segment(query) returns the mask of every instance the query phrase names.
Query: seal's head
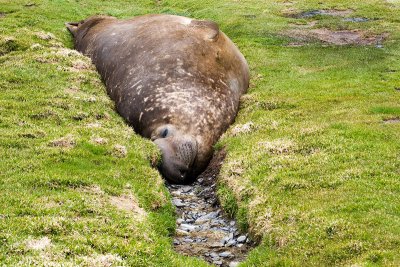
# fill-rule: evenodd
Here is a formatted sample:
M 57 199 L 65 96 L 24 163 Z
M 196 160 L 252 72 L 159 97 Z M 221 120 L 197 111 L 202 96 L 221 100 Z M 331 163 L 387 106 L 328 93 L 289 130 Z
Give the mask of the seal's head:
M 186 183 L 192 181 L 195 177 L 194 169 L 192 168 L 197 156 L 198 148 L 197 142 L 194 136 L 182 133 L 174 126 L 170 124 L 166 124 L 158 127 L 152 134 L 151 139 L 160 149 L 162 153 L 162 161 L 159 168 L 164 177 L 175 183 Z

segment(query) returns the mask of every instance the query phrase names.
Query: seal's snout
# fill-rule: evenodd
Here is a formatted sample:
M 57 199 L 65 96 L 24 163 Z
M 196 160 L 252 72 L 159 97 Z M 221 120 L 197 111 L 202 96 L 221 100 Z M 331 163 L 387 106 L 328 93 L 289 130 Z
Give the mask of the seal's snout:
M 158 138 L 152 138 L 154 142 L 158 145 L 162 153 L 162 161 L 159 168 L 165 178 L 174 183 L 189 183 L 194 177 L 193 169 L 192 167 L 197 155 L 197 144 L 196 140 L 193 136 L 183 135 L 179 133 L 171 127 L 166 127 L 166 128 L 159 130 Z

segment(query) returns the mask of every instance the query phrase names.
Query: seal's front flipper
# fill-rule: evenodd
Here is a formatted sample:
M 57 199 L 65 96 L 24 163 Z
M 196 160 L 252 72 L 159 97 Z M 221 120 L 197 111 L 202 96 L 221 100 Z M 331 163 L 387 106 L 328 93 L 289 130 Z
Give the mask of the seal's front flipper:
M 219 36 L 219 28 L 218 24 L 212 21 L 202 20 L 192 20 L 189 26 L 197 28 L 204 32 L 205 38 L 211 41 L 217 41 Z
M 70 31 L 70 32 L 75 38 L 77 30 L 80 23 L 81 22 L 69 22 L 65 23 L 66 28 Z

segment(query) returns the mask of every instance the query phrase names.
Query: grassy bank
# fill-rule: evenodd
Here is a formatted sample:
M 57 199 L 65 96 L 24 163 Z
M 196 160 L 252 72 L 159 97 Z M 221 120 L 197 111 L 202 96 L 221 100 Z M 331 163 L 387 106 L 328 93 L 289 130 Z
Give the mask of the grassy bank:
M 149 163 L 157 160 L 158 154 L 152 143 L 137 136 L 115 112 L 99 78 L 87 59 L 71 50 L 71 37 L 64 27 L 64 22 L 79 20 L 93 14 L 106 14 L 124 18 L 147 13 L 168 13 L 215 20 L 240 48 L 251 66 L 252 82 L 249 92 L 243 99 L 237 121 L 216 147 L 226 146 L 228 155 L 222 170 L 219 193 L 223 204 L 261 243 L 250 255 L 244 266 L 286 265 L 400 265 L 400 202 L 398 197 L 400 188 L 400 41 L 399 1 L 295 1 L 131 1 L 102 2 L 98 1 L 2 1 L 0 6 L 0 262 L 5 265 L 67 265 L 106 266 L 110 265 L 151 266 L 207 266 L 203 261 L 178 255 L 173 252 L 171 240 L 175 225 L 173 209 L 160 175 Z M 320 28 L 335 31 L 360 31 L 364 38 L 377 38 L 372 45 L 337 45 L 319 40 L 307 32 Z M 348 10 L 345 15 L 320 15 L 301 17 L 298 13 L 310 10 Z M 344 21 L 349 17 L 370 19 L 365 22 Z M 300 36 L 292 33 L 293 28 L 301 32 Z

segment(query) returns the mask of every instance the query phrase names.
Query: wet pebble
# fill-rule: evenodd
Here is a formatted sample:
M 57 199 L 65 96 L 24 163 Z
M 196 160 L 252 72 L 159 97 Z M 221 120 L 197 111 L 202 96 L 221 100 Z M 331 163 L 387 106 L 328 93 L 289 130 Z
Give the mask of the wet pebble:
M 191 192 L 193 188 L 190 186 L 185 186 L 181 188 L 181 192 L 186 193 Z
M 233 256 L 231 252 L 227 251 L 223 252 L 218 255 L 223 258 L 232 257 Z
M 230 241 L 231 240 L 234 239 L 234 233 L 230 233 L 229 236 Z
M 222 247 L 225 245 L 220 242 L 216 242 L 211 244 L 210 245 L 211 248 L 217 248 Z
M 173 198 L 173 203 L 175 206 L 179 208 L 179 207 L 183 207 L 186 206 L 180 199 L 175 198 L 174 200 Z
M 239 237 L 238 236 L 237 242 L 242 243 L 244 243 L 246 241 L 247 237 L 243 235 Z
M 185 231 L 194 231 L 198 229 L 198 227 L 194 225 L 188 224 L 183 224 L 183 222 L 180 226 L 181 229 Z
M 214 252 L 211 252 L 209 255 L 213 258 L 219 258 L 218 254 Z
M 238 243 L 234 240 L 232 240 L 228 241 L 225 245 L 226 247 L 230 247 L 235 245 Z
M 189 235 L 189 232 L 179 229 L 176 229 L 176 235 L 179 236 L 185 236 Z
M 221 243 L 225 244 L 231 239 L 228 237 L 226 237 L 222 239 L 221 242 Z
M 184 185 L 167 185 L 173 197 L 173 203 L 176 207 L 178 217 L 176 221 L 177 228 L 175 237 L 173 243 L 177 251 L 190 256 L 198 256 L 202 257 L 209 262 L 218 266 L 236 266 L 244 259 L 246 251 L 244 248 L 249 248 L 253 245 L 245 243 L 248 241 L 247 235 L 240 234 L 237 228 L 235 220 L 227 219 L 219 208 L 215 193 L 215 185 L 208 182 L 205 186 L 199 182 L 195 182 L 192 186 Z M 204 178 L 204 183 L 210 178 Z

